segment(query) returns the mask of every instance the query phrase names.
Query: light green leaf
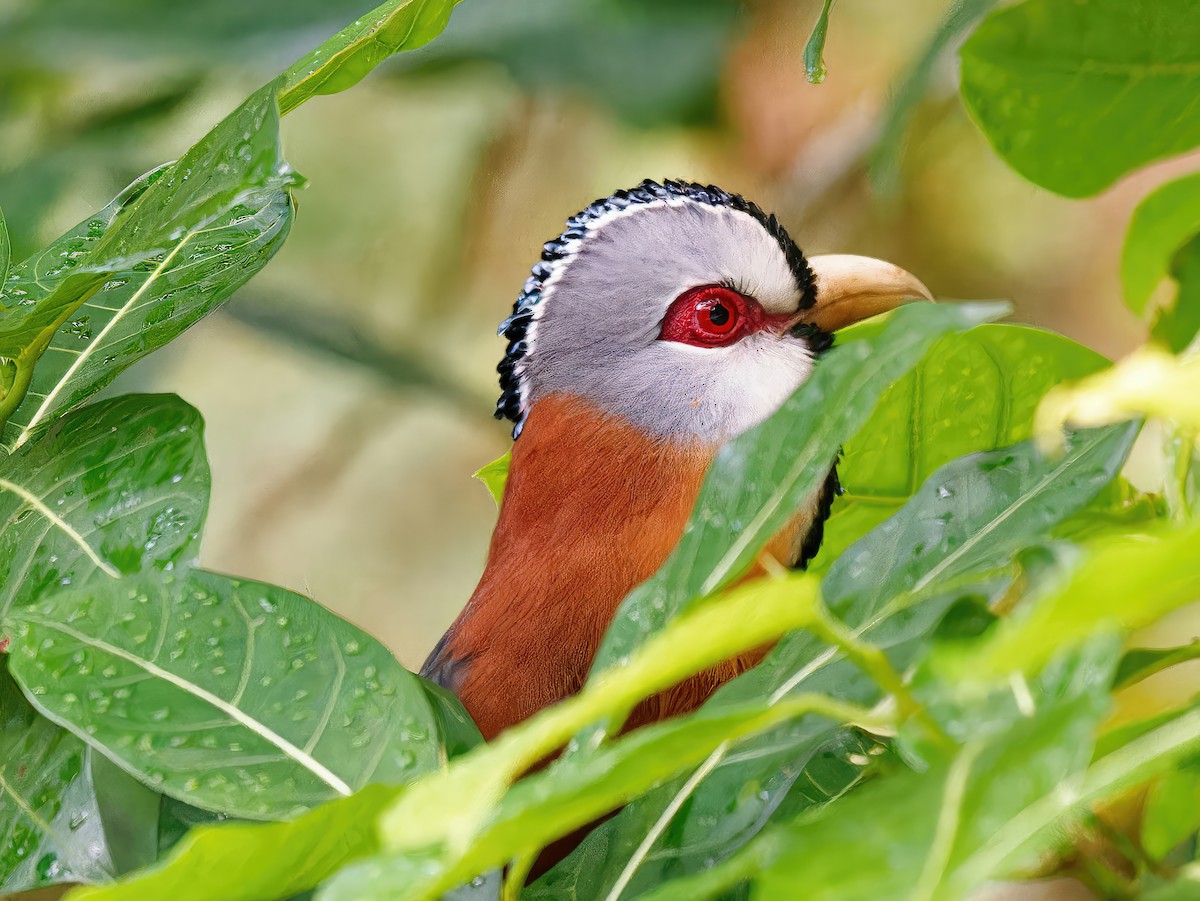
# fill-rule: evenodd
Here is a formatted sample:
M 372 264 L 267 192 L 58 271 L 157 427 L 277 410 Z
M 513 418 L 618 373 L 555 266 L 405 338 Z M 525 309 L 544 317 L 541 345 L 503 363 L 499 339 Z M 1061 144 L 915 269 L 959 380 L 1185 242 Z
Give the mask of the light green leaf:
M 1045 188 L 1074 198 L 1096 194 L 1138 166 L 1200 146 L 1200 117 L 1196 100 L 1200 95 L 1200 8 L 1191 0 L 1029 0 L 990 14 L 962 49 L 962 95 L 967 108 L 999 155 L 1028 179 Z
M 943 674 L 962 679 L 993 679 L 1009 673 L 1034 671 L 1058 649 L 1079 641 L 1107 627 L 1129 630 L 1148 624 L 1168 612 L 1200 599 L 1200 526 L 1193 525 L 1170 531 L 1159 529 L 1142 534 L 1097 542 L 1089 548 L 1087 555 L 1064 584 L 1046 586 L 1042 596 L 1024 602 L 1015 615 L 1000 622 L 979 646 L 963 652 L 947 652 Z
M 291 821 L 276 823 L 233 823 L 199 826 L 189 831 L 160 864 L 127 876 L 114 884 L 76 889 L 67 896 L 70 901 L 251 901 L 285 898 L 316 887 L 343 867 L 379 849 L 374 827 L 375 819 L 402 789 L 372 784 L 349 797 L 326 803 Z
M 38 715 L 22 696 L 0 659 L 0 855 L 0 896 L 37 887 L 75 881 L 87 882 L 110 879 L 115 873 L 98 813 L 87 766 L 88 746 L 64 730 Z
M 823 4 L 816 23 L 804 48 L 803 54 L 806 76 L 809 83 L 818 84 L 824 82 L 827 72 L 823 56 L 827 35 L 829 14 L 835 0 L 823 0 Z
M 964 330 L 1003 313 L 1005 308 L 1000 304 L 967 306 L 912 304 L 895 310 L 883 330 L 829 351 L 811 375 L 774 416 L 724 446 L 710 466 L 689 523 L 677 547 L 656 575 L 630 593 L 619 609 L 597 655 L 591 672 L 597 673 L 631 651 L 674 616 L 728 584 L 748 568 L 766 544 L 826 480 L 840 447 L 864 425 L 886 388 L 916 365 L 937 337 L 952 331 Z
M 1129 420 L 1143 414 L 1172 420 L 1194 435 L 1200 432 L 1200 354 L 1176 357 L 1152 346 L 1143 346 L 1111 368 L 1073 384 L 1060 385 L 1047 393 L 1036 414 L 1035 430 L 1046 449 L 1053 449 L 1063 426 L 1088 427 Z
M 198 559 L 198 537 L 207 513 L 210 475 L 203 445 L 203 423 L 197 411 L 173 395 L 128 395 L 85 407 L 57 421 L 49 430 L 0 464 L 0 618 L 13 607 L 31 603 L 48 592 L 85 583 L 99 570 L 110 575 L 190 566 Z
M 432 40 L 444 29 L 458 0 L 388 0 L 347 27 L 291 66 L 285 74 L 279 90 L 279 108 L 286 114 L 315 95 L 336 93 L 355 85 L 380 63 L 395 53 L 420 47 Z
M 244 283 L 267 264 L 288 235 L 295 210 L 286 186 L 274 184 L 247 190 L 236 203 L 189 239 L 182 253 L 152 269 L 141 265 L 103 283 L 60 327 L 35 365 L 27 395 L 4 426 L 3 445 L 10 450 L 23 444 L 37 430 L 100 389 L 131 364 L 170 341 L 227 300 Z M 144 189 L 149 177 L 144 177 L 108 206 L 13 272 L 22 283 L 34 281 L 44 265 L 61 265 L 60 253 L 76 254 L 95 243 L 123 206 Z
M 938 470 L 899 513 L 854 546 L 831 569 L 821 586 L 827 606 L 862 638 L 886 650 L 896 666 L 906 668 L 928 651 L 933 633 L 950 603 L 962 595 L 985 595 L 1004 587 L 1011 577 L 1011 560 L 1020 549 L 1043 539 L 1058 524 L 1083 507 L 1120 468 L 1137 432 L 1132 427 L 1075 434 L 1070 452 L 1060 459 L 1043 458 L 1030 443 L 955 460 Z M 531 888 L 531 901 L 556 898 L 571 890 L 583 897 L 636 897 L 669 878 L 701 871 L 745 845 L 779 809 L 803 810 L 839 796 L 862 778 L 862 767 L 848 764 L 847 758 L 865 754 L 851 733 L 810 717 L 738 743 L 709 757 L 695 772 L 637 800 L 597 828 L 572 855 Z M 761 665 L 723 687 L 705 709 L 766 697 L 781 699 L 793 692 L 822 692 L 846 702 L 870 705 L 879 700 L 879 690 L 836 651 L 806 631 L 786 636 Z
M 1172 258 L 1176 251 L 1200 231 L 1200 173 L 1194 173 L 1161 186 L 1144 198 L 1134 211 L 1122 250 L 1121 277 L 1126 303 L 1135 313 L 1143 313 L 1151 296 L 1161 281 L 1170 274 Z
M 985 881 L 1005 874 L 997 868 L 984 869 L 974 857 L 1003 828 L 1049 797 L 1070 797 L 1090 759 L 1095 728 L 1108 703 L 1107 691 L 1112 669 L 1111 645 L 1103 643 L 1066 655 L 1028 686 L 1029 711 L 1016 704 L 1006 686 L 981 703 L 974 697 L 948 716 L 972 722 L 963 745 L 938 749 L 927 769 L 882 774 L 850 795 L 815 811 L 782 817 L 727 863 L 649 895 L 655 900 L 708 898 L 748 878 L 755 898 L 869 899 L 874 898 L 963 899 Z M 1045 847 L 1050 837 L 1041 830 L 1026 836 L 1023 852 Z
M 501 503 L 511 464 L 511 452 L 507 452 L 499 458 L 475 471 L 472 476 L 482 482 L 498 507 Z
M 711 665 L 769 641 L 788 630 L 812 622 L 816 614 L 816 580 L 804 573 L 780 583 L 753 591 L 741 588 L 679 619 L 622 664 L 589 681 L 580 693 L 547 709 L 410 787 L 380 821 L 387 849 L 435 868 L 427 882 L 409 884 L 411 892 L 434 896 L 464 881 L 445 868 L 463 860 L 475 836 L 486 827 L 509 785 L 540 760 L 557 750 L 578 730 L 602 716 L 622 718 L 639 701 Z
M 338 875 L 318 897 L 323 901 L 378 901 L 435 896 L 443 887 L 453 885 L 523 854 L 535 853 L 550 842 L 585 825 L 709 754 L 718 745 L 808 714 L 831 717 L 839 723 L 848 719 L 870 722 L 871 712 L 819 696 L 798 696 L 769 707 L 764 699 L 741 706 L 696 714 L 640 729 L 622 740 L 603 747 L 592 757 L 562 759 L 546 770 L 520 781 L 507 793 L 465 852 L 458 855 L 380 856 Z M 419 861 L 423 864 L 421 876 L 413 879 Z
M 269 85 L 253 95 L 169 168 L 146 178 L 146 186 L 121 207 L 107 228 L 100 218 L 86 222 L 88 233 L 104 228 L 83 256 L 68 263 L 58 259 L 50 269 L 24 269 L 21 285 L 10 283 L 3 297 L 8 310 L 0 327 L 0 355 L 11 361 L 1 375 L 0 418 L 7 420 L 26 395 L 36 362 L 62 328 L 88 299 L 114 281 L 137 281 L 137 289 L 121 295 L 123 302 L 106 325 L 93 332 L 85 350 L 103 345 L 116 324 L 137 321 L 125 318 L 172 280 L 163 278 L 174 267 L 185 267 L 193 251 L 202 253 L 209 230 L 227 227 L 235 211 L 252 211 L 265 203 L 273 204 L 298 180 L 280 156 L 275 85 Z M 168 297 L 167 304 L 143 320 L 152 323 L 168 318 L 174 310 Z M 26 428 L 13 441 L 14 446 L 26 441 L 33 430 Z M 131 359 L 140 355 L 136 347 L 126 349 Z M 29 415 L 36 428 L 38 412 Z M 36 260 L 50 262 L 44 255 Z
M 1165 775 L 1151 787 L 1146 797 L 1141 829 L 1141 846 L 1153 859 L 1160 860 L 1165 857 L 1178 845 L 1200 829 L 1200 771 L 1194 766 L 1186 766 Z
M 402 668 L 381 644 L 309 600 L 279 587 L 193 570 L 177 579 L 167 575 L 94 581 L 85 589 L 59 592 L 30 607 L 11 611 L 3 626 L 12 641 L 11 671 L 38 709 L 88 742 L 152 787 L 197 806 L 252 819 L 289 816 L 373 782 L 401 784 L 446 762 L 439 708 L 415 675 Z

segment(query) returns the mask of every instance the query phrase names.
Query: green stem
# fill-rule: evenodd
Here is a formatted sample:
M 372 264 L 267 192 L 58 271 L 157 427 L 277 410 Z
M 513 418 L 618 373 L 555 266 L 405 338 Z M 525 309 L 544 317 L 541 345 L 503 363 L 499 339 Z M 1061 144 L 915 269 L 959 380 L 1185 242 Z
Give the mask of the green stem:
M 540 848 L 526 852 L 512 860 L 504 880 L 500 901 L 519 901 L 528 874 L 541 850 Z
M 1173 464 L 1171 477 L 1167 485 L 1166 500 L 1173 519 L 1182 522 L 1189 521 L 1192 517 L 1191 504 L 1188 495 L 1189 482 L 1194 459 L 1197 435 L 1193 430 L 1183 427 L 1176 427 L 1171 439 L 1173 446 Z

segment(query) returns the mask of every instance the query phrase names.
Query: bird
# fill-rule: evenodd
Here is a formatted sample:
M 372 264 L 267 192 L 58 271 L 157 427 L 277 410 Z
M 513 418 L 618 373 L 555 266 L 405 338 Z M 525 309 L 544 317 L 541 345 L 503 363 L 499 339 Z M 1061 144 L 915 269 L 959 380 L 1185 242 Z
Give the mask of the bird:
M 547 244 L 498 333 L 509 341 L 498 369 L 501 392 L 495 416 L 513 421 L 510 471 L 481 578 L 462 611 L 433 649 L 420 674 L 456 694 L 486 740 L 578 691 L 621 600 L 665 562 L 683 532 L 709 464 L 724 444 L 770 416 L 809 377 L 841 327 L 931 295 L 917 278 L 895 265 L 867 257 L 837 254 L 806 257 L 776 217 L 740 195 L 685 180 L 648 180 L 595 201 L 567 220 L 565 231 Z M 828 477 L 763 552 L 785 566 L 803 568 L 817 552 L 838 484 L 835 464 Z M 696 676 L 638 706 L 627 722 L 628 729 L 694 710 L 722 683 L 759 662 L 763 648 Z

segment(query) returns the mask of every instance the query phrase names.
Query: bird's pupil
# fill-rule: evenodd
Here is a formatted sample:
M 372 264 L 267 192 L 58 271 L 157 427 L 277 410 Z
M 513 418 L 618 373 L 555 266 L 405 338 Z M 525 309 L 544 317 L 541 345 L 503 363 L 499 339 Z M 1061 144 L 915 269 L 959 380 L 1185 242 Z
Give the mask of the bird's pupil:
M 720 303 L 713 303 L 708 310 L 708 318 L 712 324 L 719 327 L 725 325 L 729 320 L 730 314 L 727 308 Z

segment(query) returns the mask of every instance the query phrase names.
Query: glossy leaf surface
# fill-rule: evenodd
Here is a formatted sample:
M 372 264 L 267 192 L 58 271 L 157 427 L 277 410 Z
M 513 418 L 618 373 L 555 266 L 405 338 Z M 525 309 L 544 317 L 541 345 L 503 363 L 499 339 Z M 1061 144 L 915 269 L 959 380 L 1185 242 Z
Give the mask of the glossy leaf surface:
M 182 576 L 135 577 L 94 582 L 86 589 L 60 592 L 32 606 L 11 612 L 4 626 L 12 641 L 12 672 L 40 709 L 159 790 L 198 806 L 249 819 L 289 816 L 373 782 L 401 784 L 446 762 L 440 714 L 418 677 L 405 670 L 380 643 L 307 599 L 279 587 L 194 570 Z
M 928 651 L 934 631 L 952 601 L 963 595 L 995 593 L 1009 582 L 1014 553 L 1044 537 L 1054 526 L 1084 506 L 1118 471 L 1137 431 L 1125 427 L 1074 435 L 1072 451 L 1057 460 L 1042 457 L 1030 442 L 1005 450 L 973 455 L 950 463 L 937 472 L 893 518 L 858 542 L 834 565 L 821 585 L 827 606 L 862 638 L 886 649 L 899 667 Z M 760 830 L 780 805 L 802 810 L 837 797 L 861 778 L 861 767 L 849 765 L 846 758 L 864 753 L 849 734 L 812 719 L 738 743 L 710 757 L 694 774 L 638 799 L 593 832 L 579 849 L 532 888 L 534 899 L 551 899 L 566 891 L 582 897 L 603 896 L 620 883 L 619 897 L 631 898 L 670 877 L 699 871 L 734 852 Z M 806 631 L 787 636 L 762 665 L 725 686 L 707 705 L 713 707 L 761 697 L 782 698 L 790 692 L 824 692 L 842 700 L 870 705 L 879 697 L 877 687 L 839 654 Z
M 37 715 L 0 661 L 0 894 L 71 881 L 87 882 L 110 879 L 114 871 L 92 790 L 86 745 L 66 731 Z
M 59 420 L 45 433 L 0 463 L 0 617 L 14 606 L 31 603 L 49 591 L 84 584 L 98 569 L 110 575 L 188 566 L 198 558 L 198 537 L 207 512 L 210 474 L 203 446 L 203 423 L 197 411 L 173 395 L 127 395 L 83 408 Z

